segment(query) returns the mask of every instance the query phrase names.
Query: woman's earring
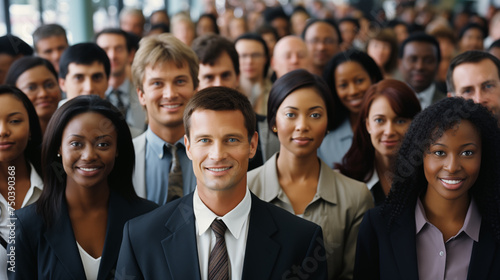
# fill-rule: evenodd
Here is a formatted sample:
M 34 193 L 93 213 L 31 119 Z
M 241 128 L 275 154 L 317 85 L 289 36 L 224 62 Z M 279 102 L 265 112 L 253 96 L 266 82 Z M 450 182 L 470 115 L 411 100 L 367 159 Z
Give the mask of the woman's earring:
M 272 130 L 275 134 L 277 131 L 277 127 L 273 127 Z
M 58 153 L 57 152 L 57 157 L 61 157 L 62 156 Z

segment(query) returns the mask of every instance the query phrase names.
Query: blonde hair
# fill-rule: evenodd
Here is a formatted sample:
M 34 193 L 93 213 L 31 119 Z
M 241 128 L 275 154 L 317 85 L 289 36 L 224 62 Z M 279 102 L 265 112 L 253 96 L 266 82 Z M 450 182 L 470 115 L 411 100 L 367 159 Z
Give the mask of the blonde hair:
M 198 79 L 199 64 L 197 56 L 192 49 L 170 34 L 161 34 L 156 36 L 149 36 L 142 39 L 139 44 L 139 48 L 132 64 L 132 73 L 134 85 L 141 90 L 143 90 L 143 82 L 145 69 L 148 65 L 153 66 L 167 62 L 173 62 L 179 69 L 187 64 L 189 68 L 190 74 L 193 81 L 194 89 L 198 87 L 199 80 Z

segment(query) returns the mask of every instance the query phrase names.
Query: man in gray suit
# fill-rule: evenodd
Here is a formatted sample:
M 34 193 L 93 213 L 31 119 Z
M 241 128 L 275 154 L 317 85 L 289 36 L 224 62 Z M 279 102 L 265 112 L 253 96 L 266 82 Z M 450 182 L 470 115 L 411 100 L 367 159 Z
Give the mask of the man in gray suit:
M 190 193 L 195 190 L 196 182 L 191 162 L 186 154 L 183 138 L 184 134 L 183 115 L 186 104 L 194 94 L 198 85 L 198 60 L 195 53 L 187 46 L 174 37 L 168 34 L 162 34 L 158 36 L 147 37 L 141 40 L 139 48 L 135 56 L 132 66 L 133 81 L 137 90 L 139 101 L 146 108 L 148 121 L 148 130 L 134 139 L 134 144 L 136 159 L 133 181 L 136 192 L 139 196 L 163 205 L 173 199 Z M 176 194 L 171 195 L 172 190 L 176 190 Z

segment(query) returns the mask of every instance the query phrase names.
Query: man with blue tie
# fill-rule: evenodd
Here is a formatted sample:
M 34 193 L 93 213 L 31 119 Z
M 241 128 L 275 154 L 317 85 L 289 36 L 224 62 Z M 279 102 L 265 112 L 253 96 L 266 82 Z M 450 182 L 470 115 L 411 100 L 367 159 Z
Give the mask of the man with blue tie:
M 174 37 L 168 34 L 163 34 L 156 36 L 150 36 L 142 39 L 132 65 L 133 81 L 137 91 L 139 102 L 146 108 L 148 124 L 148 129 L 133 140 L 136 160 L 133 182 L 137 195 L 162 205 L 174 199 L 190 193 L 194 191 L 196 183 L 191 162 L 187 156 L 183 140 L 184 128 L 182 118 L 186 104 L 194 94 L 198 85 L 198 60 L 195 53 L 187 46 Z
M 233 89 L 222 87 L 209 87 L 197 93 L 189 102 L 184 113 L 185 134 L 184 139 L 188 155 L 192 161 L 197 183 L 194 193 L 172 202 L 152 212 L 130 221 L 125 225 L 122 245 L 116 271 L 116 279 L 254 279 L 327 279 L 326 256 L 320 227 L 259 199 L 248 190 L 247 181 L 248 160 L 255 155 L 258 137 L 255 127 L 255 114 L 247 97 Z

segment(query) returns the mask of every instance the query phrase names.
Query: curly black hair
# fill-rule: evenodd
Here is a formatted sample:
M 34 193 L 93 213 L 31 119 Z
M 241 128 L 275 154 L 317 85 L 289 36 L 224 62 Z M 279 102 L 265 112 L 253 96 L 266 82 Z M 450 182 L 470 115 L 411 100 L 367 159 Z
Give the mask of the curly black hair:
M 423 159 L 424 155 L 429 149 L 430 145 L 440 138 L 447 130 L 453 128 L 463 120 L 469 120 L 479 132 L 482 144 L 481 166 L 478 178 L 470 190 L 470 194 L 476 201 L 484 223 L 490 227 L 500 244 L 500 151 L 498 143 L 500 136 L 500 131 L 497 121 L 491 113 L 483 106 L 462 98 L 445 98 L 423 111 L 414 118 L 406 134 L 399 151 L 391 189 L 389 195 L 381 209 L 383 215 L 388 217 L 388 227 L 394 223 L 406 207 L 414 206 L 419 195 L 426 191 L 428 183 L 424 174 Z

